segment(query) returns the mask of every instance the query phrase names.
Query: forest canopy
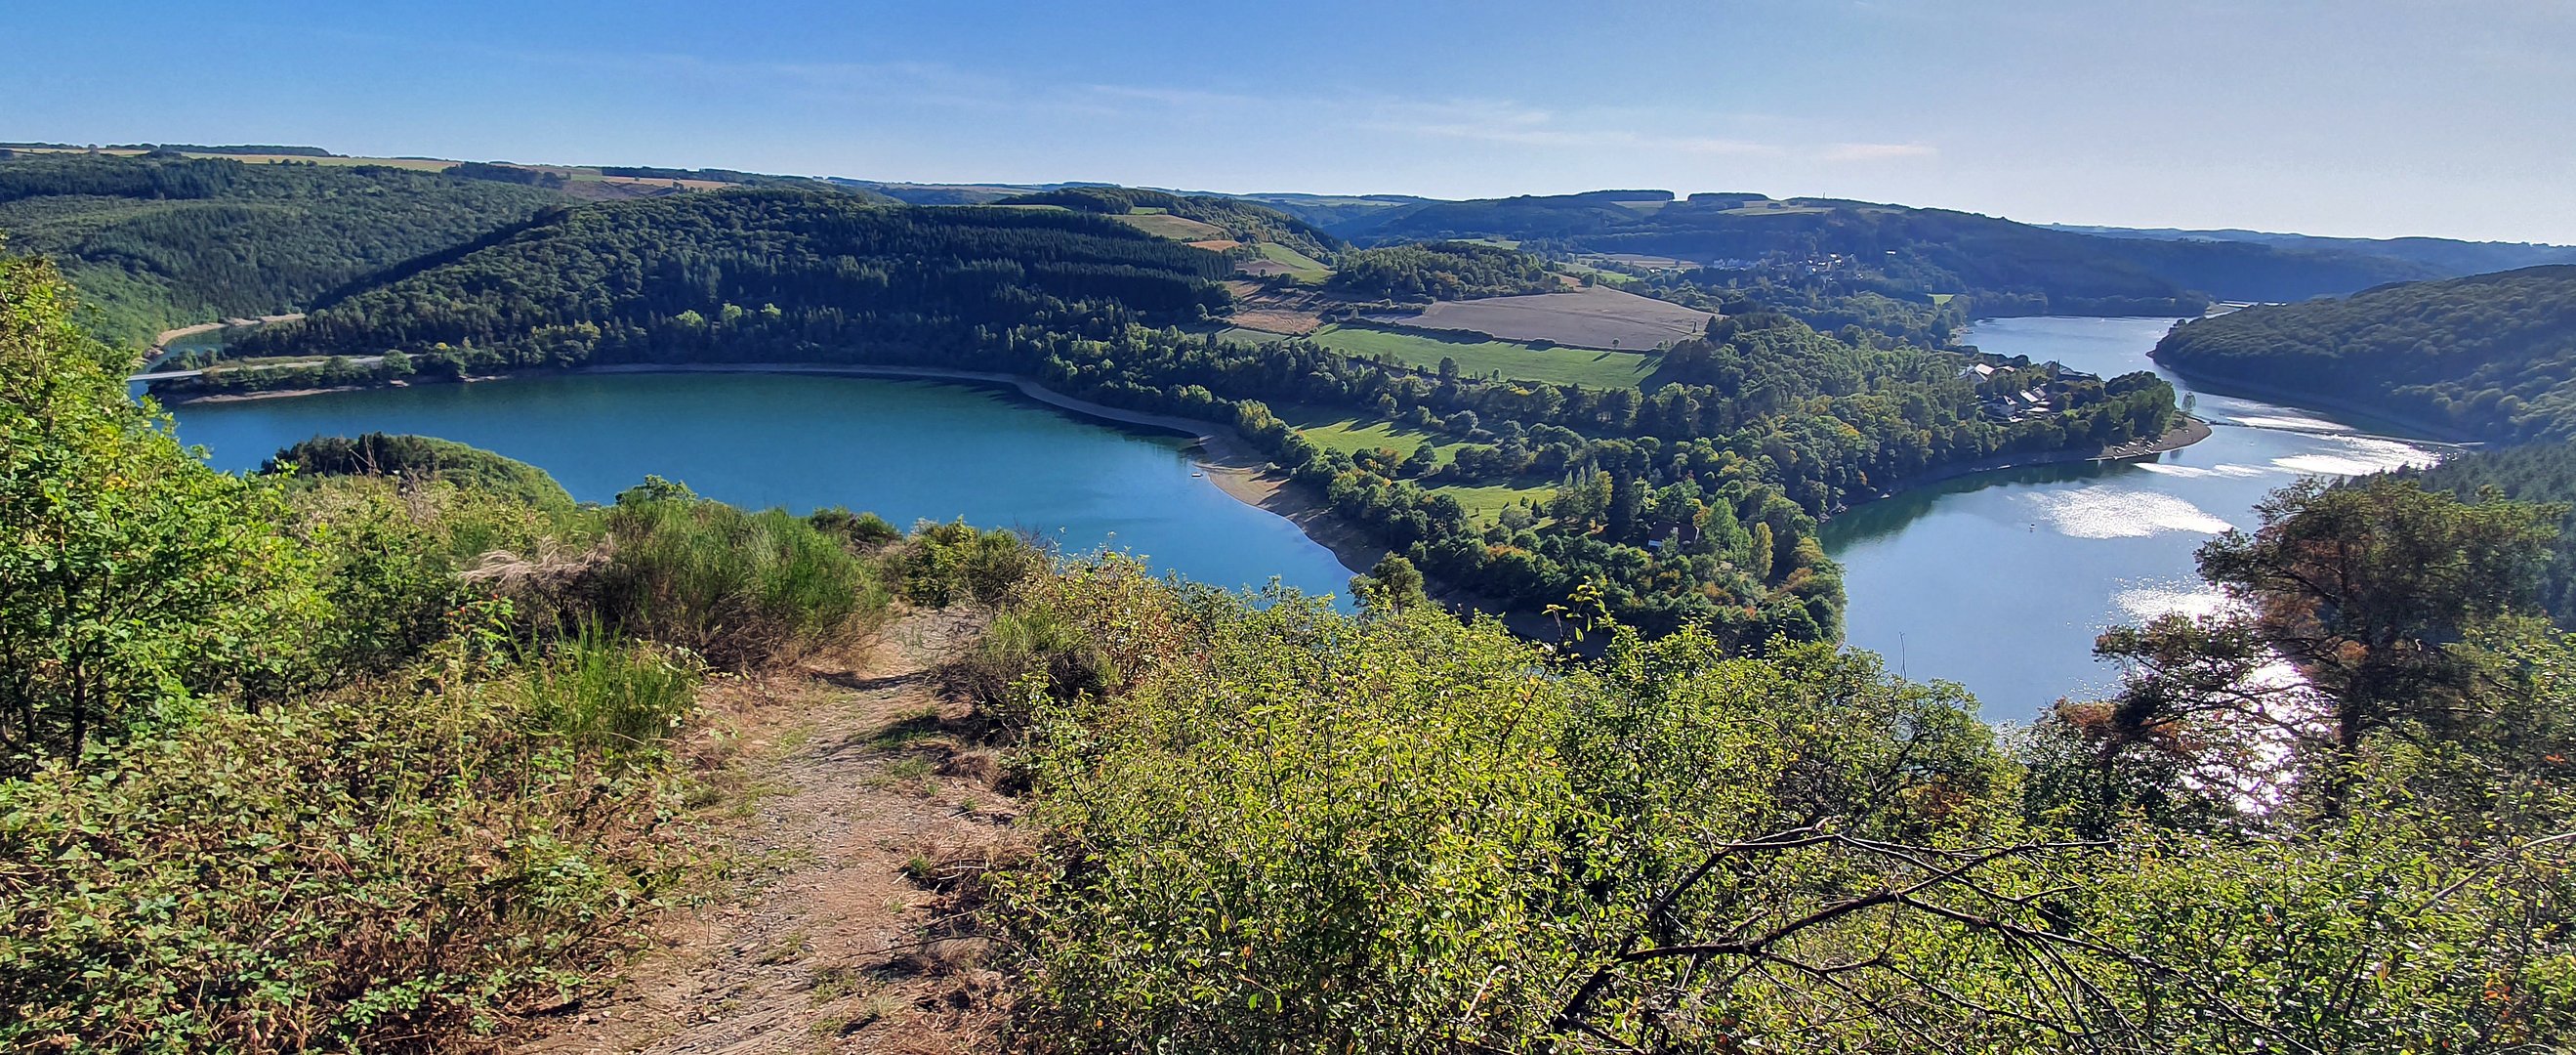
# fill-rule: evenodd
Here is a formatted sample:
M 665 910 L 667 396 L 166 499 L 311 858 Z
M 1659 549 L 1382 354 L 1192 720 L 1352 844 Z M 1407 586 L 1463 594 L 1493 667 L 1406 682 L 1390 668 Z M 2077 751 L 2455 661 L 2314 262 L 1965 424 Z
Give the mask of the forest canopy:
M 2324 396 L 2477 438 L 2512 442 L 2576 440 L 2576 265 L 2551 265 L 2473 277 L 2385 286 L 2337 300 L 2252 307 L 2178 327 L 2152 353 L 2157 361 L 2185 373 Z
M 139 347 L 160 330 L 231 316 L 258 316 L 295 310 L 364 275 L 516 225 L 567 199 L 543 187 L 378 166 L 274 165 L 216 158 L 43 154 L 0 160 L 0 225 L 12 252 L 50 256 L 83 293 L 85 325 L 117 344 Z

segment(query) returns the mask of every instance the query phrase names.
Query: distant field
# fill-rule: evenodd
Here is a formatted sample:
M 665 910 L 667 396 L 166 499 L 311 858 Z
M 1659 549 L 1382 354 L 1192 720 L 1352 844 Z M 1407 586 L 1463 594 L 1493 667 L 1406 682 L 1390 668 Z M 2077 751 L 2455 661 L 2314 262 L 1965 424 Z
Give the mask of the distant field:
M 1183 242 L 1218 240 L 1227 238 L 1227 231 L 1216 226 L 1163 212 L 1146 212 L 1140 211 L 1114 217 L 1148 234 Z
M 1224 238 L 1188 242 L 1191 247 L 1218 252 L 1224 252 L 1238 247 L 1241 243 Z
M 1572 292 L 1440 302 L 1418 312 L 1372 317 L 1376 321 L 1429 329 L 1470 331 L 1509 341 L 1543 341 L 1594 349 L 1646 349 L 1703 333 L 1711 314 L 1601 286 Z
M 1449 495 L 1458 501 L 1470 517 L 1480 522 L 1490 522 L 1497 519 L 1502 509 L 1525 498 L 1534 499 L 1544 506 L 1555 490 L 1552 485 L 1538 486 L 1491 485 L 1487 486 L 1453 486 L 1433 487 L 1432 493 Z
M 1759 214 L 1764 215 L 1787 215 L 1831 212 L 1830 208 L 1818 206 L 1803 206 L 1777 202 L 1723 210 L 1724 214 L 1733 215 Z
M 1274 411 L 1310 442 L 1323 449 L 1355 454 L 1366 450 L 1387 449 L 1409 456 L 1425 441 L 1432 442 L 1441 464 L 1448 464 L 1464 443 L 1449 436 L 1404 428 L 1383 421 L 1312 408 L 1292 407 Z M 1529 497 L 1544 503 L 1553 491 L 1553 485 L 1539 481 L 1522 481 L 1523 485 L 1447 486 L 1432 488 L 1432 493 L 1452 495 L 1473 518 L 1487 523 L 1495 519 L 1503 508 Z
M 1500 238 L 1483 237 L 1479 238 L 1459 239 L 1459 241 L 1475 244 L 1495 246 L 1508 249 L 1517 249 L 1521 244 L 1520 240 Z
M 1946 305 L 1957 295 L 1948 293 L 1937 293 L 1929 295 L 1932 304 L 1937 307 Z
M 1419 368 L 1435 369 L 1444 357 L 1456 362 L 1462 374 L 1475 377 L 1498 374 L 1506 379 L 1604 388 L 1636 387 L 1654 370 L 1653 356 L 1643 353 L 1567 347 L 1541 348 L 1519 342 L 1458 340 L 1364 326 L 1333 325 L 1317 330 L 1311 338 L 1331 349 L 1359 357 L 1386 356 Z
M 1352 453 L 1385 448 L 1408 456 L 1426 441 L 1433 443 L 1442 463 L 1446 464 L 1463 442 L 1445 435 L 1414 430 L 1376 419 L 1359 417 L 1335 411 L 1303 407 L 1292 407 L 1277 411 L 1283 421 L 1295 428 L 1312 443 L 1327 450 Z
M 1258 345 L 1265 345 L 1288 339 L 1288 334 L 1238 326 L 1229 326 L 1214 330 L 1210 335 L 1222 341 Z
M 1287 246 L 1265 242 L 1255 245 L 1261 256 L 1257 259 L 1244 262 L 1239 269 L 1246 273 L 1260 275 L 1285 274 L 1302 283 L 1320 283 L 1331 275 L 1331 268 Z

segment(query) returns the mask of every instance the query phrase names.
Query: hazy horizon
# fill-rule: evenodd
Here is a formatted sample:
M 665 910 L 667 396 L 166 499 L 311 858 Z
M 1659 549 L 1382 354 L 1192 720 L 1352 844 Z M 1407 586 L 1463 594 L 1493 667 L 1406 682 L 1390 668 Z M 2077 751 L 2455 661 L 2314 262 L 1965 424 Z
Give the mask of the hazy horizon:
M 834 7 L 751 0 L 720 10 L 672 4 L 513 4 L 468 0 L 428 10 L 350 10 L 337 5 L 269 1 L 214 11 L 177 3 L 109 1 L 72 9 L 0 11 L 16 61 L 0 71 L 0 90 L 21 103 L 0 125 L 0 139 L 81 142 L 281 143 L 363 155 L 724 168 L 902 182 L 1103 182 L 1237 193 L 1402 194 L 1461 199 L 1632 187 L 1863 199 L 2001 215 L 2028 222 L 2576 244 L 2576 129 L 2562 118 L 2576 87 L 2576 5 L 2549 0 L 2240 4 L 1838 2 L 1812 5 L 1660 4 L 1590 10 L 1512 2 L 1240 9 L 1134 2 L 1072 10 L 1015 3 Z

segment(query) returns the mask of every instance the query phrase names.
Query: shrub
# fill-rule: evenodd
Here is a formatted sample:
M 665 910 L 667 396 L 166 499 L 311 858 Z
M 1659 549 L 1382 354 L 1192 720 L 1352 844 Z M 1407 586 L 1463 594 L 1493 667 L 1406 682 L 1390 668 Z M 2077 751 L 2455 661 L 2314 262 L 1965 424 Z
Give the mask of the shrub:
M 58 762 L 0 788 L 0 1049 L 137 1050 L 426 1050 L 493 1029 L 509 1015 L 556 1002 L 622 943 L 678 872 L 680 856 L 657 824 L 668 792 L 645 772 L 608 764 L 605 730 L 653 731 L 637 717 L 672 705 L 655 676 L 638 673 L 658 659 L 602 648 L 519 677 L 416 691 L 401 683 L 253 713 L 227 710 L 74 768 Z M 476 669 L 484 661 L 455 652 L 444 669 Z M 440 667 L 420 671 L 437 687 Z
M 738 669 L 788 659 L 844 640 L 884 614 L 891 600 L 870 569 L 835 538 L 781 509 L 750 514 L 723 504 L 682 497 L 622 501 L 608 517 L 613 554 L 598 583 L 599 613 L 625 632 L 686 647 L 719 665 Z
M 1046 566 L 1046 557 L 1024 539 L 1004 531 L 982 531 L 961 522 L 935 523 L 926 521 L 918 525 L 906 546 L 891 557 L 888 565 L 899 578 L 906 598 L 916 604 L 939 608 L 965 601 L 988 605 L 999 602 L 1023 579 Z

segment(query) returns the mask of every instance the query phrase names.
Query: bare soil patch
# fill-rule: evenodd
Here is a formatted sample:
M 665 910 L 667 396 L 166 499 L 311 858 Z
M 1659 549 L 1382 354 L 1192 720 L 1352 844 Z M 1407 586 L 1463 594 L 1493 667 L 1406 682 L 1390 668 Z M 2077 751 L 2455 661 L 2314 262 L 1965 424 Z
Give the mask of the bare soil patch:
M 1323 324 L 1319 313 L 1329 302 L 1328 298 L 1312 290 L 1298 289 L 1274 290 L 1247 282 L 1228 283 L 1237 300 L 1237 307 L 1230 319 L 1233 325 L 1243 328 L 1290 335 L 1301 335 L 1313 332 Z M 1280 269 L 1284 274 L 1286 266 L 1272 261 L 1259 261 Z
M 973 619 L 949 613 L 919 613 L 899 621 L 870 646 L 784 674 L 715 683 L 705 695 L 717 719 L 693 747 L 711 774 L 702 815 L 726 867 L 725 881 L 704 903 L 666 920 L 663 946 L 628 965 L 609 992 L 531 1022 L 521 1052 L 771 1053 L 813 1051 L 935 1053 L 995 1050 L 1009 998 L 985 940 L 952 927 L 948 888 L 1013 852 L 1016 804 L 990 787 L 998 771 L 993 756 L 964 737 L 966 709 L 933 692 L 931 670 L 980 630 Z
M 1371 321 L 1425 329 L 1481 333 L 1504 341 L 1545 341 L 1585 348 L 1643 350 L 1701 334 L 1714 316 L 1705 312 L 1604 287 L 1576 291 L 1434 303 L 1421 311 L 1370 316 Z

